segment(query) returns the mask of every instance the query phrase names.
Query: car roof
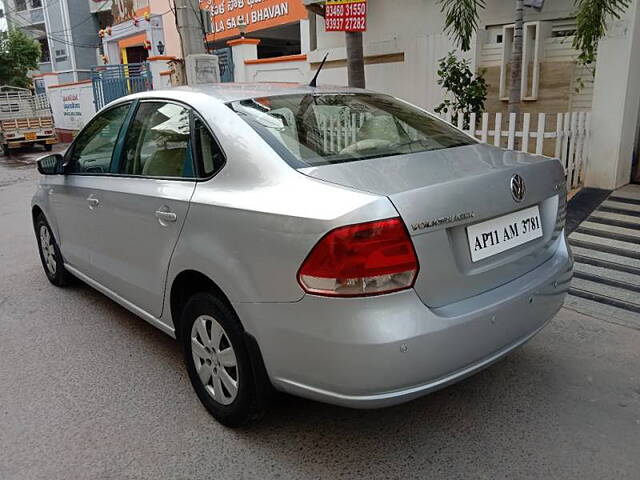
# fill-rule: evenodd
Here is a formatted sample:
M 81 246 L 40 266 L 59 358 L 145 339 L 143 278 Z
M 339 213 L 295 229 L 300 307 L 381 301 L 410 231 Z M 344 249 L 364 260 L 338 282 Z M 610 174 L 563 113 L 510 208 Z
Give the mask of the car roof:
M 163 90 L 155 90 L 144 92 L 131 96 L 140 98 L 161 96 L 165 98 L 178 97 L 182 98 L 190 92 L 207 95 L 224 103 L 247 99 L 282 95 L 297 94 L 328 93 L 347 93 L 366 92 L 366 90 L 340 86 L 325 86 L 311 87 L 307 85 L 294 83 L 218 83 L 194 86 L 184 86 Z

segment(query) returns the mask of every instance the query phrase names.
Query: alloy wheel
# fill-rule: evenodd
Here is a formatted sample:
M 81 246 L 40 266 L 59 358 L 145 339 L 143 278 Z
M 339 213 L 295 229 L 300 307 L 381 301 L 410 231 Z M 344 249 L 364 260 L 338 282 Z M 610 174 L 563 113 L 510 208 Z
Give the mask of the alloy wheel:
M 49 229 L 46 225 L 40 225 L 40 246 L 46 266 L 48 270 L 51 275 L 55 276 L 57 268 L 56 258 L 55 251 L 55 247 Z
M 208 394 L 217 402 L 223 405 L 229 405 L 234 401 L 238 393 L 239 380 L 237 360 L 235 352 L 227 334 L 221 325 L 212 317 L 208 315 L 200 315 L 194 322 L 191 331 L 191 348 L 193 360 L 198 375 Z

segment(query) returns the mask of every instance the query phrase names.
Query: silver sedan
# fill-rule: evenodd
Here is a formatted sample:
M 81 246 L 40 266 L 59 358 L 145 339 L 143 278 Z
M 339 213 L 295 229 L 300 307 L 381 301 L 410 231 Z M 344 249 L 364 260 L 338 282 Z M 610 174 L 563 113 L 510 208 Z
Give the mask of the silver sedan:
M 147 92 L 119 99 L 96 114 L 65 153 L 40 158 L 38 167 L 43 176 L 32 203 L 33 220 L 44 270 L 52 284 L 62 286 L 77 277 L 180 341 L 192 385 L 203 404 L 220 422 L 234 427 L 259 416 L 274 390 L 349 407 L 370 408 L 392 405 L 421 396 L 477 372 L 529 340 L 561 307 L 572 273 L 572 258 L 564 236 L 566 198 L 564 170 L 557 160 L 487 146 L 420 109 L 393 97 L 362 90 L 285 85 L 221 85 Z

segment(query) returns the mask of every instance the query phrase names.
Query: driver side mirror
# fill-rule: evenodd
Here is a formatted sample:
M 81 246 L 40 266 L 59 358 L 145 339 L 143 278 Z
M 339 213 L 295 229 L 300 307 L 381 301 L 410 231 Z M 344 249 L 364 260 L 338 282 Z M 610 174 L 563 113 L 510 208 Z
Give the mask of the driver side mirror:
M 58 153 L 51 154 L 41 157 L 37 161 L 37 168 L 39 172 L 44 175 L 64 174 L 64 159 L 63 155 Z

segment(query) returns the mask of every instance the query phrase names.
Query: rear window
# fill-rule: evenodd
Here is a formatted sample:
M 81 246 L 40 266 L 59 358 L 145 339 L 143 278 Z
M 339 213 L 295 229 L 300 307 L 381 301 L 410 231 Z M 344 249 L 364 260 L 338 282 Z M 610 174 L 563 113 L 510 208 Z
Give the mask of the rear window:
M 442 121 L 413 106 L 387 95 L 363 93 L 316 93 L 255 98 L 233 102 L 228 105 L 272 145 L 289 163 L 298 168 L 323 165 L 452 148 L 477 143 L 473 139 Z

